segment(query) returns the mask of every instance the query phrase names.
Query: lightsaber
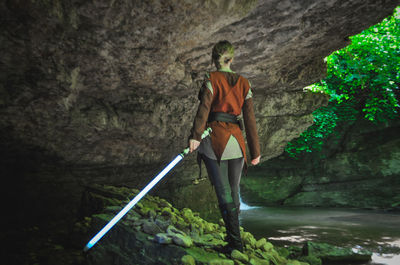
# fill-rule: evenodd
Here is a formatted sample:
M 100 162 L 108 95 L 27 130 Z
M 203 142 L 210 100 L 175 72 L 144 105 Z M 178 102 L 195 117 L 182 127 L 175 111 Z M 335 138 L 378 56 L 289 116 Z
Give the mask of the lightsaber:
M 107 224 L 88 242 L 84 248 L 85 252 L 94 246 L 106 233 L 139 201 L 175 166 L 189 153 L 189 147 L 185 149 L 184 148 L 183 152 L 176 156 L 157 176 L 138 194 L 111 220 Z M 202 139 L 208 136 L 212 132 L 211 128 L 207 128 L 204 132 L 201 137 Z

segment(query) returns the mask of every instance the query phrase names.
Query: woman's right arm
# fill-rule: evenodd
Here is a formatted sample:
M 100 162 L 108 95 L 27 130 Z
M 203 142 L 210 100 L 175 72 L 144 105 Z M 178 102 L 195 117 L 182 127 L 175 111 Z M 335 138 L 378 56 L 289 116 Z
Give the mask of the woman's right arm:
M 200 101 L 191 131 L 189 144 L 192 148 L 190 148 L 191 150 L 192 151 L 198 147 L 198 144 L 201 140 L 201 136 L 206 128 L 206 125 L 211 107 L 213 96 L 211 92 L 207 87 L 208 86 L 204 85 L 203 86 L 200 91 L 199 96 Z M 196 141 L 191 141 L 194 140 Z M 194 148 L 193 150 L 191 149 Z

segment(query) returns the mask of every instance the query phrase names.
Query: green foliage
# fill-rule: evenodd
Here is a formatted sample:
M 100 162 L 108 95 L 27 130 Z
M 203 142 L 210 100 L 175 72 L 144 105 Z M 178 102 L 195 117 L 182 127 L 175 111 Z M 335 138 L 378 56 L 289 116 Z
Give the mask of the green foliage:
M 321 150 L 323 143 L 323 139 L 328 135 L 332 133 L 336 125 L 338 118 L 333 108 L 329 107 L 323 107 L 318 109 L 313 113 L 314 117 L 314 124 L 309 129 L 302 133 L 301 137 L 295 139 L 288 143 L 286 150 L 291 156 L 295 156 L 296 153 L 305 152 L 311 152 L 314 150 Z
M 397 8 L 395 15 L 384 20 L 380 23 L 351 38 L 352 44 L 334 53 L 327 57 L 327 67 L 326 89 L 331 96 L 340 103 L 344 101 L 350 101 L 363 112 L 365 118 L 371 121 L 382 122 L 398 116 L 399 106 L 398 100 L 400 79 L 400 8 Z
M 304 152 L 320 151 L 328 135 L 334 132 L 337 123 L 352 121 L 360 116 L 374 123 L 384 122 L 390 119 L 399 118 L 400 103 L 400 6 L 395 11 L 394 15 L 350 38 L 352 44 L 327 56 L 327 78 L 304 89 L 314 92 L 321 92 L 329 94 L 331 98 L 327 107 L 320 108 L 314 112 L 314 124 L 297 138 L 288 143 L 286 150 L 289 155 L 293 157 Z

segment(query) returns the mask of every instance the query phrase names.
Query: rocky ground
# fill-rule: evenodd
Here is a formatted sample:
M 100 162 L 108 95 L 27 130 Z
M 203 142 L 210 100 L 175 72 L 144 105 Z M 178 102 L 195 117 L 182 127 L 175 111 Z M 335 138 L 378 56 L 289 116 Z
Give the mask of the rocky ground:
M 211 223 L 201 218 L 199 214 L 187 208 L 179 210 L 164 199 L 148 195 L 144 198 L 94 246 L 88 252 L 83 252 L 83 247 L 129 200 L 139 191 L 123 187 L 103 186 L 96 186 L 88 187 L 82 198 L 81 215 L 76 222 L 69 227 L 68 231 L 63 231 L 55 226 L 46 231 L 36 227 L 24 232 L 28 237 L 25 256 L 20 256 L 8 264 L 83 264 L 94 265 L 111 264 L 115 265 L 134 264 L 211 264 L 216 265 L 220 264 L 275 265 L 319 265 L 326 261 L 360 260 L 364 261 L 370 259 L 371 253 L 354 251 L 350 249 L 343 249 L 325 244 L 309 242 L 302 248 L 295 247 L 283 248 L 276 247 L 265 238 L 256 239 L 252 234 L 241 229 L 242 239 L 245 247 L 243 252 L 235 250 L 229 255 L 219 253 L 216 249 L 224 245 L 225 230 L 222 219 L 217 223 Z M 51 231 L 58 231 L 57 234 L 51 234 Z
M 242 237 L 245 247 L 244 252 L 235 251 L 229 256 L 220 253 L 214 249 L 224 245 L 225 230 L 222 219 L 217 223 L 208 222 L 200 217 L 198 213 L 186 208 L 179 210 L 165 200 L 158 197 L 146 196 L 127 215 L 117 227 L 89 251 L 87 258 L 88 264 L 110 264 L 111 260 L 115 264 L 164 264 L 266 264 L 306 264 L 306 263 L 293 260 L 281 255 L 273 245 L 264 238 L 256 240 L 251 233 L 242 230 Z M 128 200 L 111 201 L 100 214 L 95 214 L 76 224 L 76 229 L 82 229 L 84 235 L 87 228 L 90 232 L 98 230 L 116 214 Z M 86 200 L 100 204 L 104 203 L 104 195 L 92 191 L 87 194 Z M 109 187 L 97 187 L 96 190 L 106 191 L 111 194 L 116 192 L 120 193 L 121 189 Z M 127 194 L 138 194 L 137 190 L 122 189 Z

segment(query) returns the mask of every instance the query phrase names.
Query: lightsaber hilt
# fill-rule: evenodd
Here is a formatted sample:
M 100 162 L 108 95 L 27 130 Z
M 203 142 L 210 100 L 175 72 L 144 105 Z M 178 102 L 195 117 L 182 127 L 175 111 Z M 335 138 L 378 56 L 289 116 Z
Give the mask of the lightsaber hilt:
M 201 139 L 203 139 L 210 135 L 212 131 L 212 130 L 209 126 L 203 133 L 201 137 Z M 185 157 L 188 153 L 189 155 L 190 149 L 188 146 L 187 148 L 183 150 L 180 154 L 182 157 Z
M 183 152 L 175 157 L 156 177 L 138 194 L 112 219 L 92 238 L 87 244 L 84 248 L 85 253 L 87 251 L 97 243 L 116 223 L 140 200 L 161 180 L 164 176 L 184 158 L 184 156 L 188 154 L 190 150 L 188 147 Z M 211 128 L 207 128 L 202 135 L 202 139 L 208 136 L 212 132 Z

